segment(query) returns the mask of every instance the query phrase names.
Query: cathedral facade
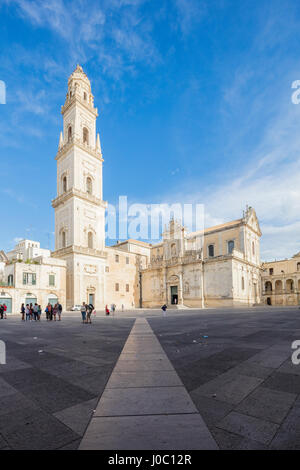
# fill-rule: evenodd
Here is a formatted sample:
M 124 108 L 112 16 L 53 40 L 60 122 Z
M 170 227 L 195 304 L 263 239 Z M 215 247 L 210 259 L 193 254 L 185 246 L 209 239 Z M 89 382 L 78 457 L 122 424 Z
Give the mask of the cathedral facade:
M 178 223 L 172 220 L 164 233 L 162 242 L 152 247 L 149 266 L 142 271 L 143 289 L 143 306 L 154 307 L 163 303 L 189 307 L 252 305 L 260 303 L 261 294 L 260 281 L 260 241 L 261 233 L 254 209 L 248 207 L 242 218 L 231 222 L 206 229 L 202 232 L 189 233 Z

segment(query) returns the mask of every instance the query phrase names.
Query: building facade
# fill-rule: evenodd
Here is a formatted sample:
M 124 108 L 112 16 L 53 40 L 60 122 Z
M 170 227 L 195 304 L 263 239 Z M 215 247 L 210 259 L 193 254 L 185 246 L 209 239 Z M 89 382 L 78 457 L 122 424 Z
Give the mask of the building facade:
M 252 305 L 259 303 L 261 295 L 260 288 L 260 241 L 261 233 L 254 209 L 248 207 L 243 218 L 221 225 L 206 229 L 202 232 L 189 233 L 176 221 L 172 220 L 168 228 L 164 233 L 162 242 L 152 247 L 149 266 L 142 270 L 142 306 L 147 307 L 157 307 L 163 303 L 190 307 L 217 306 Z
M 263 263 L 261 280 L 262 286 L 262 299 L 264 304 L 269 305 L 300 305 L 300 252 L 289 259 Z
M 137 269 L 135 253 L 129 253 L 125 256 L 123 250 L 119 250 L 117 246 L 109 248 L 105 246 L 105 211 L 107 204 L 103 199 L 102 190 L 102 167 L 103 161 L 99 134 L 96 135 L 96 121 L 98 112 L 94 105 L 94 101 L 89 80 L 79 64 L 69 78 L 66 99 L 61 111 L 63 116 L 63 131 L 60 135 L 58 152 L 56 156 L 57 166 L 57 196 L 52 202 L 55 212 L 55 250 L 52 256 L 66 261 L 67 268 L 66 301 L 67 308 L 85 301 L 92 304 L 98 309 L 103 309 L 106 304 L 110 305 L 114 303 L 119 307 L 130 308 L 135 307 Z
M 66 263 L 62 260 L 53 258 L 49 256 L 46 257 L 42 255 L 29 259 L 26 253 L 26 261 L 23 260 L 17 246 L 14 251 L 18 257 L 10 259 L 7 257 L 5 261 L 1 264 L 0 279 L 0 304 L 5 304 L 7 307 L 7 313 L 16 313 L 20 311 L 21 304 L 33 303 L 37 303 L 44 308 L 49 302 L 53 305 L 59 301 L 65 309 L 66 301 Z M 39 243 L 30 241 L 30 243 L 38 244 Z M 28 245 L 25 242 L 23 246 Z M 50 250 L 41 250 L 45 252 Z

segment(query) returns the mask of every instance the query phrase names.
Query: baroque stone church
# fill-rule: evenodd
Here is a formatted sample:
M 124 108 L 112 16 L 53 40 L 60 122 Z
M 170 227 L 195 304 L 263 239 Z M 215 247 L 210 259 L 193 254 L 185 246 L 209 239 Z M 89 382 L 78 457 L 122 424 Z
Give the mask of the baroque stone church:
M 170 223 L 161 242 L 155 245 L 136 240 L 128 240 L 111 247 L 105 247 L 105 217 L 106 203 L 103 199 L 102 171 L 103 161 L 99 136 L 96 132 L 96 121 L 98 114 L 88 77 L 79 65 L 69 78 L 66 99 L 61 111 L 63 118 L 63 131 L 60 135 L 57 156 L 57 197 L 51 202 L 55 212 L 55 250 L 51 256 L 66 261 L 66 308 L 84 302 L 92 302 L 98 309 L 114 302 L 118 308 L 147 307 L 158 307 L 164 303 L 192 307 L 241 304 L 251 305 L 260 302 L 260 228 L 254 209 L 248 208 L 242 219 L 237 220 L 204 230 L 204 247 L 199 249 L 199 233 L 189 233 L 173 219 Z

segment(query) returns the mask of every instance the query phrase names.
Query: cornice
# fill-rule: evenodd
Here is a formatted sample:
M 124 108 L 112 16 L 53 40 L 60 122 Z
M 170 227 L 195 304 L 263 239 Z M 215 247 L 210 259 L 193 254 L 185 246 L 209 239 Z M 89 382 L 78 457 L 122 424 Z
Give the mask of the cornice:
M 88 153 L 95 158 L 102 162 L 104 161 L 102 157 L 102 153 L 98 150 L 93 148 L 86 144 L 83 144 L 79 138 L 75 138 L 73 137 L 71 141 L 66 143 L 60 148 L 59 148 L 55 158 L 57 161 L 61 158 L 71 149 L 76 146 Z
M 105 251 L 93 249 L 91 248 L 73 245 L 57 250 L 51 253 L 51 256 L 55 258 L 63 258 L 68 255 L 71 254 L 76 254 L 87 255 L 93 257 L 101 258 L 105 259 L 107 258 L 107 254 Z
M 106 208 L 107 206 L 107 202 L 93 195 L 91 195 L 85 192 L 78 190 L 74 188 L 71 188 L 71 189 L 56 198 L 52 200 L 52 207 L 55 208 L 62 204 L 63 204 L 73 197 L 77 197 L 85 201 L 93 204 L 99 207 Z
M 61 108 L 61 114 L 64 115 L 66 111 L 72 107 L 74 105 L 78 104 L 82 106 L 82 107 L 90 112 L 96 117 L 98 117 L 98 109 L 90 105 L 82 99 L 80 95 L 73 95 L 72 98 L 68 98 L 65 103 Z

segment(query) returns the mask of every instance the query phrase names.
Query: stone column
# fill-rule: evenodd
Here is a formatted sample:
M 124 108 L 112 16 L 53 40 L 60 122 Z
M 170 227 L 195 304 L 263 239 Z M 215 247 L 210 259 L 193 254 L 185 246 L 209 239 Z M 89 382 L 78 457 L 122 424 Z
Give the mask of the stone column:
M 168 293 L 167 276 L 167 269 L 165 266 L 163 269 L 163 281 L 164 297 L 164 301 L 168 306 Z
M 183 303 L 183 274 L 181 270 L 179 273 L 179 283 L 178 300 L 178 305 L 182 305 Z

